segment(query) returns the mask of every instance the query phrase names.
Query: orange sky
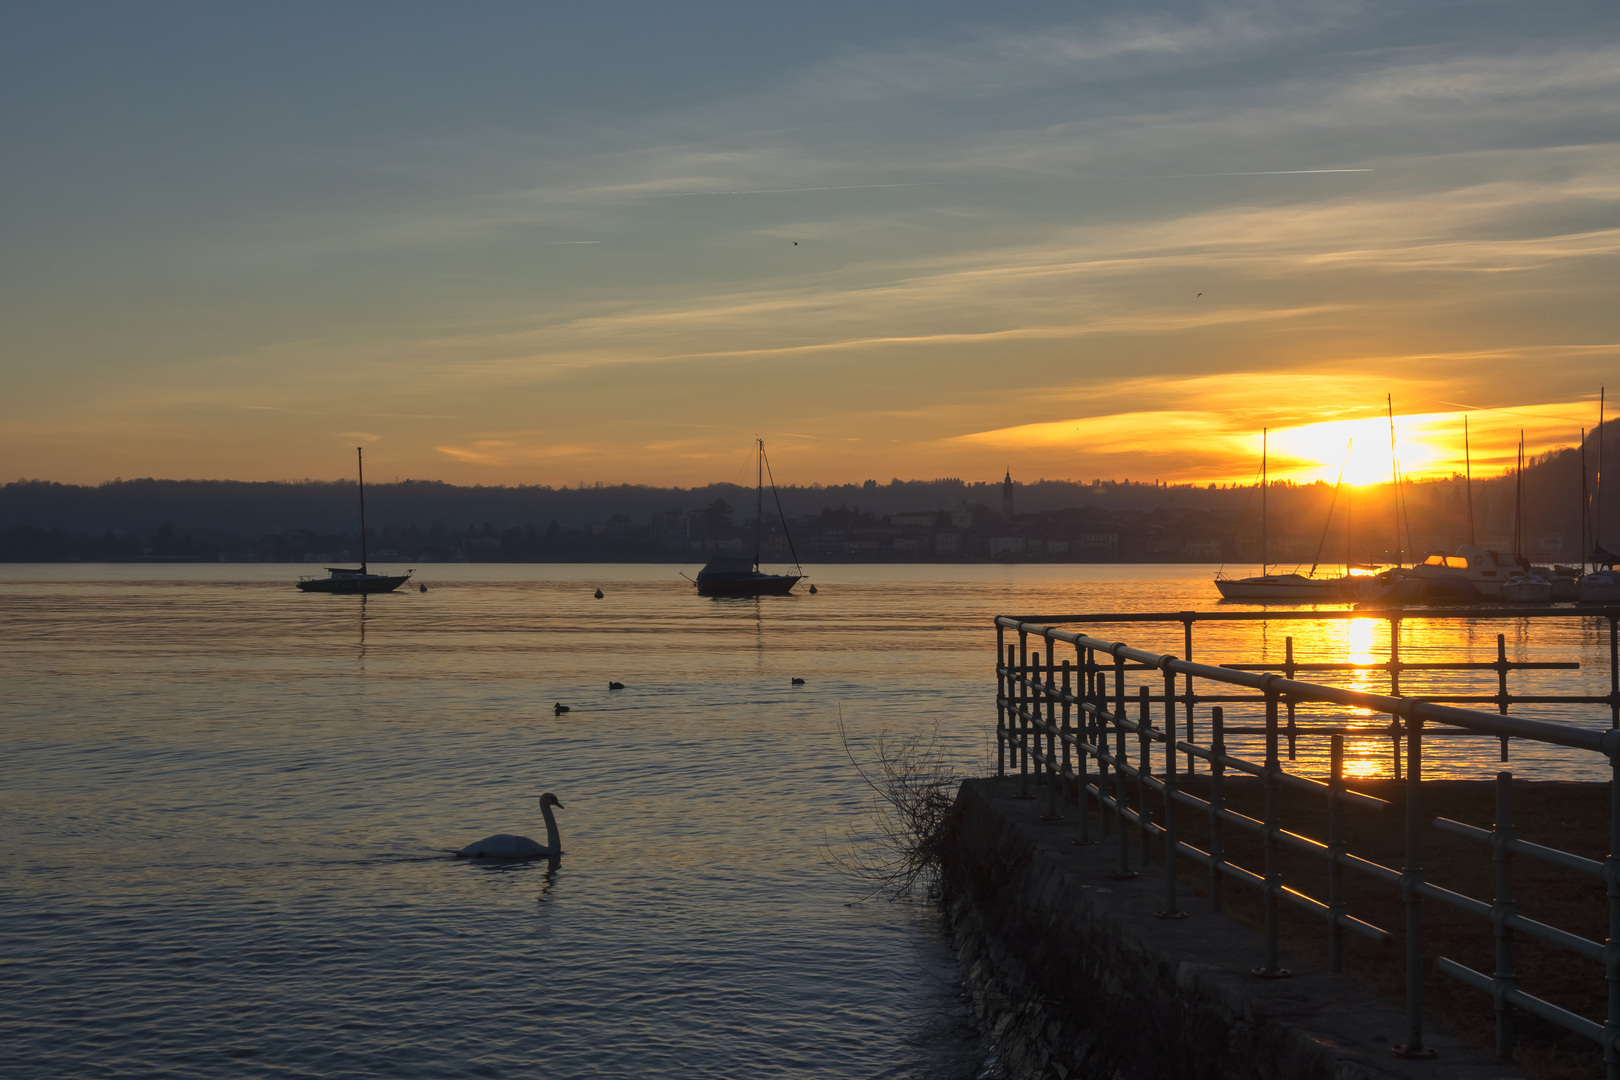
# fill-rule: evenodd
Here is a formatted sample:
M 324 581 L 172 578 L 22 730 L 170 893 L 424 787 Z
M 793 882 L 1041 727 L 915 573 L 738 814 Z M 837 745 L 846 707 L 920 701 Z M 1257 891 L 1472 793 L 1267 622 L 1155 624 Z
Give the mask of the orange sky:
M 783 484 L 962 476 L 1250 483 L 1268 427 L 1273 477 L 1332 480 L 1351 440 L 1351 480 L 1389 474 L 1385 395 L 1393 395 L 1403 468 L 1414 477 L 1462 471 L 1461 415 L 1469 414 L 1476 474 L 1501 472 L 1523 428 L 1531 454 L 1578 441 L 1620 356 L 1620 136 L 1620 32 L 1579 4 L 1528 14 L 1487 3 L 1438 10 L 1226 2 L 1153 15 L 1126 4 L 1028 6 L 996 14 L 953 4 L 766 12 L 746 25 L 700 3 L 675 20 L 651 5 L 628 22 L 593 13 L 401 11 L 383 48 L 363 12 L 315 12 L 117 13 L 90 35 L 70 15 L 34 10 L 7 36 L 8 168 L 0 177 L 0 455 L 10 476 L 93 483 L 117 477 L 274 479 L 347 477 L 357 443 L 377 475 L 491 484 L 607 482 L 690 485 L 738 478 L 762 435 Z

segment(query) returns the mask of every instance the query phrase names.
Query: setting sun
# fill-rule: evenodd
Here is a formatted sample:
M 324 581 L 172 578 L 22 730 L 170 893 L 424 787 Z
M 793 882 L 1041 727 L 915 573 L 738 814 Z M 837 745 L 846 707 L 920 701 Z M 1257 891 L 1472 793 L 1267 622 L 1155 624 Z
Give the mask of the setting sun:
M 1397 414 L 1394 418 L 1394 449 L 1403 479 L 1443 477 L 1471 472 L 1477 477 L 1499 473 L 1513 466 L 1520 431 L 1524 431 L 1527 453 L 1532 455 L 1578 442 L 1581 433 L 1575 417 L 1586 408 L 1585 403 L 1524 406 L 1516 409 Z M 1330 421 L 1270 430 L 1268 440 L 1270 477 L 1298 482 L 1336 481 L 1342 464 L 1344 482 L 1355 485 L 1387 483 L 1392 475 L 1390 419 L 1382 414 L 1353 420 Z M 1468 425 L 1467 448 L 1464 436 L 1464 416 Z

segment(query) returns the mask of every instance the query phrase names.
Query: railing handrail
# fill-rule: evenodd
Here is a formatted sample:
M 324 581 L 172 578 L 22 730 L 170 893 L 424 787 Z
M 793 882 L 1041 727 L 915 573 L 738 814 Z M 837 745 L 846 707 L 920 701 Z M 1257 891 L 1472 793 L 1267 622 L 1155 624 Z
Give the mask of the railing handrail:
M 1274 674 L 1258 674 L 1183 660 L 1172 654 L 1153 653 L 1118 642 L 1109 642 L 1047 624 L 1028 623 L 1012 616 L 999 616 L 995 623 L 1005 628 L 1102 652 L 1163 671 L 1239 686 L 1300 701 L 1319 701 L 1385 713 L 1420 722 L 1435 722 L 1480 731 L 1489 735 L 1532 739 L 1613 756 L 1620 752 L 1620 730 L 1612 729 L 1599 732 L 1552 722 L 1497 715 L 1426 702 L 1419 698 L 1396 697 L 1288 679 Z
M 1132 623 L 1349 620 L 1366 619 L 1398 620 L 1453 619 L 1461 615 L 1471 619 L 1522 618 L 1586 618 L 1599 617 L 1620 621 L 1620 605 L 1591 605 L 1578 607 L 1472 607 L 1459 611 L 1406 608 L 1361 608 L 1319 611 L 1306 609 L 1216 612 L 1192 610 L 1169 612 L 1094 613 L 1048 615 L 1042 614 L 999 616 L 997 621 L 1060 623 Z

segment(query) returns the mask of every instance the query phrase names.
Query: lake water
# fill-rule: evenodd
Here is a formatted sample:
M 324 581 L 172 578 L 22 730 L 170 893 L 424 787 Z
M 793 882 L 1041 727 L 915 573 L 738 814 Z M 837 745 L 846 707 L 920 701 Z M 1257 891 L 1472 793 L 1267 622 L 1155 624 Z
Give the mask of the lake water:
M 950 947 L 927 903 L 885 903 L 828 863 L 867 822 L 868 794 L 844 750 L 840 721 L 860 758 L 879 734 L 931 733 L 962 772 L 993 769 L 993 614 L 1213 608 L 1208 567 L 837 566 L 811 569 L 821 593 L 758 601 L 701 600 L 668 566 L 428 566 L 418 576 L 430 589 L 365 599 L 300 594 L 290 586 L 303 567 L 210 565 L 0 567 L 0 903 L 0 1074 L 24 1077 L 796 1076 L 957 1078 L 981 1073 L 987 1054 L 962 1009 Z M 1199 658 L 1279 656 L 1285 632 L 1311 660 L 1378 646 L 1369 627 L 1199 629 Z M 1514 655 L 1581 659 L 1583 671 L 1542 677 L 1562 690 L 1607 680 L 1607 624 L 1587 619 L 1509 630 Z M 534 797 L 555 791 L 565 855 L 556 865 L 482 866 L 443 854 L 493 831 L 545 835 Z M 1495 650 L 1495 627 L 1412 631 L 1407 657 Z M 1114 628 L 1110 636 L 1179 653 L 1180 627 Z M 1489 775 L 1493 745 L 1453 753 L 1455 775 Z M 1516 753 L 1514 767 L 1585 776 L 1581 762 Z M 1579 722 L 1608 725 L 1599 706 Z

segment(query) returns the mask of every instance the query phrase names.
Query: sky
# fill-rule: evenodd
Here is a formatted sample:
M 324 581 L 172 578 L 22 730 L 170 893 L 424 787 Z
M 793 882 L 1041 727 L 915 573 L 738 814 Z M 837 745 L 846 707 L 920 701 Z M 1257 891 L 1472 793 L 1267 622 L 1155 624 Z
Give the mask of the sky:
M 906 3 L 298 3 L 62 3 L 0 7 L 0 475 L 86 484 L 142 476 L 255 480 L 352 477 L 355 445 L 365 445 L 368 475 L 483 484 L 700 484 L 746 478 L 763 437 L 779 483 L 948 478 L 1251 482 L 1264 444 L 1273 478 L 1373 481 L 1389 474 L 1389 401 L 1403 470 L 1414 477 L 1463 471 L 1463 416 L 1476 476 L 1510 466 L 1522 428 L 1530 454 L 1577 442 L 1620 368 L 1620 14 L 1610 2 Z

